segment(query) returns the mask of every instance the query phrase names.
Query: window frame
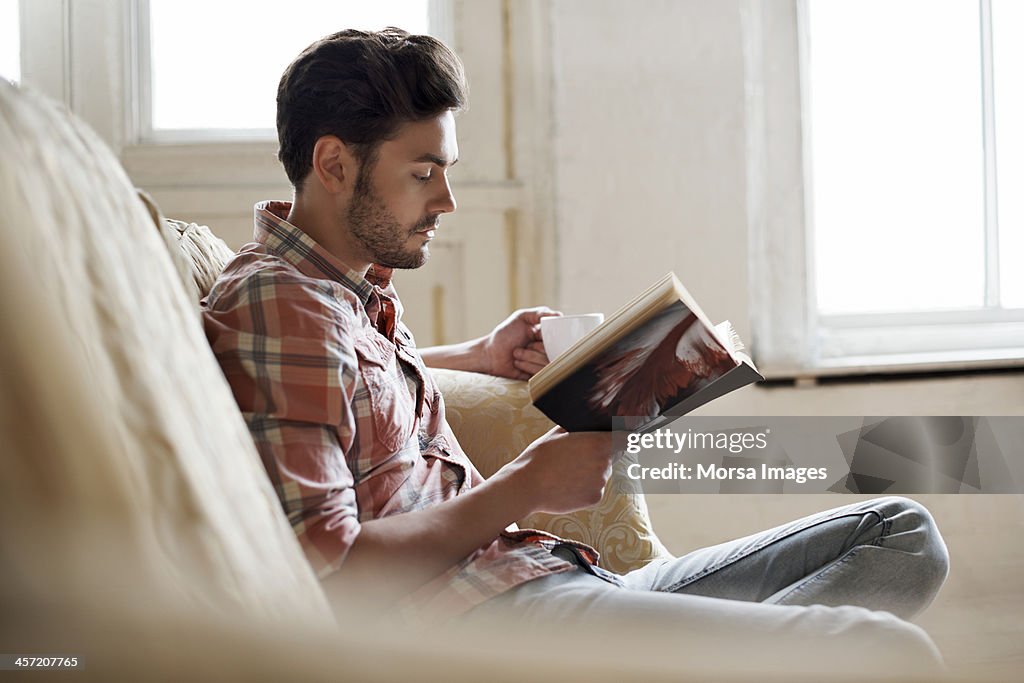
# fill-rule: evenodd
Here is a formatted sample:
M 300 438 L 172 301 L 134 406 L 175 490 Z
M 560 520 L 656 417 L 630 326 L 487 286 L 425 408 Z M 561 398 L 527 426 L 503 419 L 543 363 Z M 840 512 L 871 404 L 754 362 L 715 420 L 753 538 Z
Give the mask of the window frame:
M 980 0 L 983 48 L 983 93 L 984 101 L 986 276 L 985 308 L 903 313 L 825 315 L 818 312 L 815 292 L 813 178 L 810 150 L 809 86 L 806 78 L 810 52 L 807 15 L 809 0 L 793 0 L 777 3 L 749 3 L 745 5 L 747 93 L 748 200 L 750 211 L 751 322 L 755 359 L 766 376 L 776 378 L 992 367 L 1024 366 L 1024 308 L 999 307 L 999 256 L 995 170 L 990 0 Z
M 276 139 L 274 128 L 250 129 L 235 129 L 215 128 L 180 130 L 155 130 L 152 125 L 152 80 L 150 4 L 149 0 L 131 0 L 130 5 L 131 38 L 129 56 L 131 75 L 132 95 L 130 99 L 132 130 L 131 138 L 139 146 L 151 144 L 172 144 L 272 142 Z

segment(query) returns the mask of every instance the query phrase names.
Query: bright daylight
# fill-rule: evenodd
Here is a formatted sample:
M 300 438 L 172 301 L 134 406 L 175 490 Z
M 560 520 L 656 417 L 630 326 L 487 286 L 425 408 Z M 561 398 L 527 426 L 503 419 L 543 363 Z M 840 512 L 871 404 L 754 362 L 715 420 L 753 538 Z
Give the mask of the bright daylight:
M 238 12 L 239 3 L 227 0 L 149 0 L 152 71 L 152 126 L 154 131 L 189 129 L 243 129 L 271 131 L 274 126 L 274 96 L 280 73 L 297 53 L 323 34 L 326 27 L 343 25 L 363 29 L 379 29 L 395 23 L 413 32 L 427 33 L 427 0 L 393 0 L 387 3 L 328 0 L 288 0 L 288 9 L 298 21 L 282 21 L 280 4 L 259 2 L 245 4 L 246 12 Z

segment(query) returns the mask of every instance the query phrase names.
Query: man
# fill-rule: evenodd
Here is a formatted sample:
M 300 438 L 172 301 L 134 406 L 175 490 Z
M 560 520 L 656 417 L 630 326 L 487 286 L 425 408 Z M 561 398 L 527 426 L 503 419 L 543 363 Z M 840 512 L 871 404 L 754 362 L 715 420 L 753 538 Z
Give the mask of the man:
M 909 617 L 929 603 L 946 576 L 946 550 L 928 512 L 913 501 L 891 497 L 831 510 L 748 538 L 654 564 L 620 577 L 600 568 L 591 548 L 513 525 L 533 511 L 569 511 L 592 505 L 600 498 L 614 459 L 610 434 L 551 431 L 486 481 L 477 473 L 446 424 L 443 401 L 425 365 L 528 378 L 547 362 L 538 330 L 540 317 L 557 313 L 541 308 L 516 312 L 484 339 L 418 352 L 390 278 L 392 269 L 422 267 L 443 215 L 457 208 L 447 174 L 459 158 L 454 115 L 467 104 L 462 64 L 448 48 L 433 38 L 388 29 L 377 33 L 342 31 L 309 46 L 285 72 L 278 89 L 279 156 L 295 189 L 294 202 L 263 202 L 255 208 L 255 241 L 240 250 L 203 303 L 206 332 L 245 416 L 274 486 L 303 548 L 324 584 L 355 587 L 382 605 L 396 603 L 413 613 L 472 618 L 501 607 L 538 621 L 641 618 L 671 627 L 760 634 L 783 630 L 812 640 L 827 632 L 885 631 L 888 643 L 933 658 L 935 650 L 922 631 L 890 615 L 842 605 L 857 605 Z

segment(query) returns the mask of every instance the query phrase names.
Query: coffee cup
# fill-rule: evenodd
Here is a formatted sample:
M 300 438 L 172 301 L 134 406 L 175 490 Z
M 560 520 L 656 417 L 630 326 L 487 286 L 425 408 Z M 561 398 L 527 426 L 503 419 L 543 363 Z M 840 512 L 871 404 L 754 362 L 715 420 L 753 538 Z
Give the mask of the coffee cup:
M 562 354 L 567 350 L 577 341 L 598 327 L 604 320 L 604 316 L 601 312 L 575 315 L 553 316 L 540 318 L 541 333 L 548 359 L 553 360 Z

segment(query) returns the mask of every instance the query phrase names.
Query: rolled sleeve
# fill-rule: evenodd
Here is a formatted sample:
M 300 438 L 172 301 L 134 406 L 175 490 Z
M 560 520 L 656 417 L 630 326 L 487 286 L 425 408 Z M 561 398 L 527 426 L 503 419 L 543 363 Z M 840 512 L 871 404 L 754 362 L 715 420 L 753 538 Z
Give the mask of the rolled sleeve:
M 266 418 L 258 429 L 252 429 L 265 466 L 272 479 L 285 512 L 302 547 L 317 574 L 321 578 L 335 571 L 342 565 L 360 530 L 359 515 L 354 486 L 354 480 L 334 430 L 328 426 Z

